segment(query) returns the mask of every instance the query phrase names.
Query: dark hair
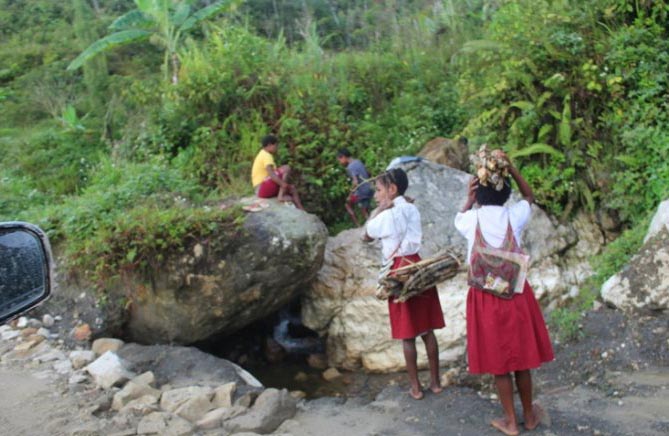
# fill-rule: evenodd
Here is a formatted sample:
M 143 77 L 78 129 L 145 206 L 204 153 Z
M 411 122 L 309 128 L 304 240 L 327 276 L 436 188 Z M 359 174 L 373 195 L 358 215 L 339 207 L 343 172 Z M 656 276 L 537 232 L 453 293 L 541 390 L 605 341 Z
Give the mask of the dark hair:
M 276 144 L 278 144 L 278 139 L 276 136 L 272 135 L 267 135 L 262 138 L 261 143 L 263 148 L 269 145 Z
M 502 190 L 497 191 L 490 183 L 486 186 L 479 184 L 476 190 L 476 200 L 478 204 L 482 206 L 487 205 L 503 206 L 509 198 L 511 193 L 511 187 L 510 178 L 505 178 Z
M 342 148 L 338 150 L 337 154 L 337 158 L 341 157 L 345 157 L 350 158 L 351 156 L 351 155 L 350 151 L 346 148 Z
M 381 184 L 387 187 L 392 184 L 397 187 L 398 195 L 404 195 L 408 187 L 408 179 L 407 175 L 403 169 L 399 168 L 393 168 L 381 174 L 377 179 Z
M 467 144 L 468 146 L 468 138 L 464 136 L 460 136 L 458 139 L 458 143 L 459 143 L 466 146 Z

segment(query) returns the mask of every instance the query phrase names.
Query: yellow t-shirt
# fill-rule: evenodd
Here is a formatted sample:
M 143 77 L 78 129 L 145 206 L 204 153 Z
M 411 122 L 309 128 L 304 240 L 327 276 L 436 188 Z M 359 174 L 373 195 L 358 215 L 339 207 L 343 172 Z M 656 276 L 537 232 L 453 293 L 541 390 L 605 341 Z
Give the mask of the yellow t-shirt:
M 269 174 L 266 168 L 268 164 L 275 168 L 276 166 L 274 160 L 273 155 L 262 148 L 258 154 L 255 159 L 253 163 L 252 170 L 252 184 L 254 188 L 263 182 L 269 175 Z

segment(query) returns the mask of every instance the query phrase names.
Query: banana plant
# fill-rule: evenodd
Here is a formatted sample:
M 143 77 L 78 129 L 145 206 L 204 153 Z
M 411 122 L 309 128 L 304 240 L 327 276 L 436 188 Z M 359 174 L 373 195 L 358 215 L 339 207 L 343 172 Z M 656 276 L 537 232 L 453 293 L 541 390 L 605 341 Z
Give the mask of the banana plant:
M 130 43 L 147 40 L 151 43 L 161 47 L 164 51 L 164 68 L 166 80 L 171 66 L 172 80 L 173 85 L 178 82 L 179 59 L 178 50 L 182 43 L 185 34 L 199 23 L 223 11 L 230 12 L 235 10 L 242 0 L 220 0 L 198 10 L 193 10 L 192 6 L 193 0 L 180 1 L 176 0 L 134 0 L 136 8 L 119 17 L 110 25 L 109 29 L 112 33 L 94 42 L 74 59 L 66 69 L 75 70 L 83 66 L 85 62 L 99 54 Z

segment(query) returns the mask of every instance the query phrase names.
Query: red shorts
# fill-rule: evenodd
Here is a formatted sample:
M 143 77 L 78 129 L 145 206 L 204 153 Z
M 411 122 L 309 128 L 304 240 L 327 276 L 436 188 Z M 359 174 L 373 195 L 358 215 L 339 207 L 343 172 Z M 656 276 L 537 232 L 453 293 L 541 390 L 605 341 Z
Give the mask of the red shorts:
M 268 177 L 258 186 L 257 196 L 261 198 L 272 198 L 278 196 L 279 191 L 280 187 L 276 182 L 269 177 Z M 281 169 L 276 169 L 275 172 L 277 176 L 283 180 L 284 174 Z

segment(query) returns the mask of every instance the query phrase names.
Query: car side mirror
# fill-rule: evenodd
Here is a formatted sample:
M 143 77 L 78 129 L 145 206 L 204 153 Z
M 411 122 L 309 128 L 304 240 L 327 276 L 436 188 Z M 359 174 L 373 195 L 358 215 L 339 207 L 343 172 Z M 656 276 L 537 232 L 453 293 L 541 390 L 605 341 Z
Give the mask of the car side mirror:
M 52 255 L 47 236 L 39 227 L 28 223 L 18 222 L 1 222 L 0 227 L 0 325 L 25 311 L 34 307 L 48 298 L 51 294 L 52 278 Z

